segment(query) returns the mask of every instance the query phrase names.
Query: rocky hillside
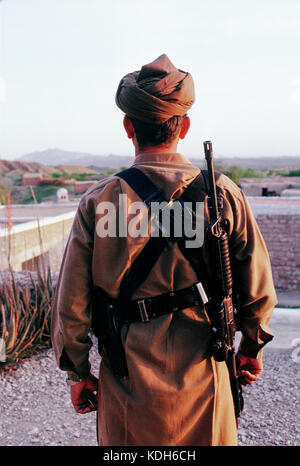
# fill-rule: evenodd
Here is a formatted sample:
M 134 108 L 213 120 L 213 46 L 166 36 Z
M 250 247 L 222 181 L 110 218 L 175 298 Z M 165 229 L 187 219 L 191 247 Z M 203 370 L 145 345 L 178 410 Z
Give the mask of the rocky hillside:
M 25 173 L 39 172 L 46 176 L 50 175 L 57 170 L 50 166 L 47 166 L 37 162 L 26 162 L 20 161 L 0 160 L 0 176 L 15 178 L 19 177 Z
M 96 174 L 97 172 L 86 167 L 79 165 L 62 165 L 52 166 L 43 164 L 36 162 L 15 161 L 5 160 L 0 160 L 0 176 L 11 178 L 18 178 L 22 176 L 26 173 L 40 172 L 44 177 L 50 176 L 54 173 L 68 174 L 69 173 L 85 173 Z

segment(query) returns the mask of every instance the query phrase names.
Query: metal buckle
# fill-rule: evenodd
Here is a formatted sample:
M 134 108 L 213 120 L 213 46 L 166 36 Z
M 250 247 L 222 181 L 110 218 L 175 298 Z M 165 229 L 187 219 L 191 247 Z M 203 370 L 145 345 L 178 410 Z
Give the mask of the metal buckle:
M 207 304 L 208 302 L 209 301 L 202 284 L 203 283 L 199 282 L 194 285 L 196 288 L 201 298 L 203 305 Z
M 145 301 L 145 299 L 141 299 L 143 300 L 138 300 L 137 302 L 139 309 L 142 323 L 143 322 L 149 322 L 150 320 L 147 311 Z

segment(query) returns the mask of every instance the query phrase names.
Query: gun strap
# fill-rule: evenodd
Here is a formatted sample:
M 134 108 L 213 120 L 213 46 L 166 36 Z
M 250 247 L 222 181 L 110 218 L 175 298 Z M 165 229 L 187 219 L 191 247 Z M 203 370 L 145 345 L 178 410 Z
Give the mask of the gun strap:
M 168 238 L 161 236 L 157 237 L 151 236 L 145 246 L 133 263 L 127 274 L 123 279 L 120 288 L 119 299 L 123 301 L 129 300 L 136 289 L 146 279 L 162 252 L 168 245 Z M 140 170 L 134 167 L 132 167 L 114 175 L 123 179 L 130 186 L 149 208 L 154 201 L 167 202 L 162 191 Z M 203 170 L 194 179 L 185 190 L 182 196 L 175 201 L 191 201 L 193 213 L 195 216 L 195 206 L 197 201 L 204 201 L 207 183 L 203 181 Z M 173 238 L 172 241 L 177 241 L 179 248 L 186 258 L 190 263 L 197 274 L 198 278 L 201 279 L 200 275 L 204 275 L 203 272 L 204 267 L 198 267 L 202 259 L 200 248 L 185 248 L 185 242 L 186 238 L 184 235 L 179 238 Z

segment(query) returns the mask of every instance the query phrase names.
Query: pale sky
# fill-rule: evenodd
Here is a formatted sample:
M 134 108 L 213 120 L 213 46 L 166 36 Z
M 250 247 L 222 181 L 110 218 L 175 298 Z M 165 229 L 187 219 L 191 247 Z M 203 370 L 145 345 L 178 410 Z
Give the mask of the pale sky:
M 122 125 L 123 114 L 115 104 L 115 92 L 122 76 L 152 61 L 163 53 L 167 54 L 175 66 L 193 75 L 196 91 L 196 102 L 190 111 L 191 129 L 186 139 L 180 143 L 179 151 L 190 157 L 203 156 L 202 142 L 211 138 L 217 156 L 267 156 L 300 155 L 300 2 L 295 0 L 80 0 L 3 0 L 0 5 L 0 158 L 12 158 L 34 151 L 57 147 L 66 150 L 82 151 L 100 155 L 115 154 L 124 155 L 133 154 L 131 143 L 126 137 Z

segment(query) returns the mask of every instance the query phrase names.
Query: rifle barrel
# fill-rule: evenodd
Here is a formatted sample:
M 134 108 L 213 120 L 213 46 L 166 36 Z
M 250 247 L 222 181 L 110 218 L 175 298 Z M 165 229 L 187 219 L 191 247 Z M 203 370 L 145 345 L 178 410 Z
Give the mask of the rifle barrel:
M 209 179 L 210 184 L 212 192 L 212 196 L 211 200 L 213 213 L 215 221 L 219 216 L 216 190 L 216 186 L 214 172 L 213 156 L 212 143 L 211 141 L 204 141 L 203 145 L 204 145 L 205 158 L 207 163 Z

